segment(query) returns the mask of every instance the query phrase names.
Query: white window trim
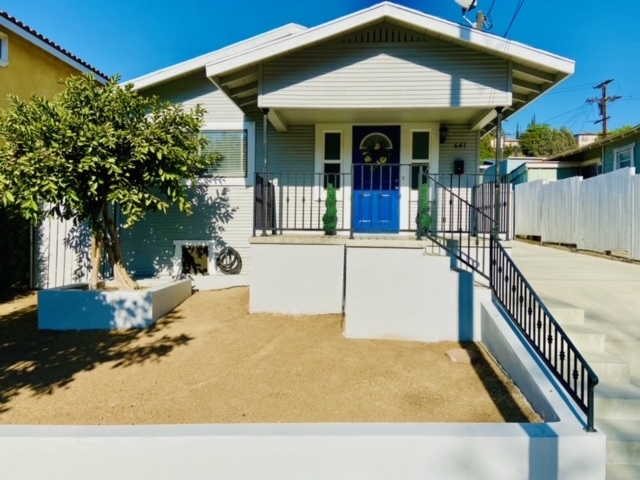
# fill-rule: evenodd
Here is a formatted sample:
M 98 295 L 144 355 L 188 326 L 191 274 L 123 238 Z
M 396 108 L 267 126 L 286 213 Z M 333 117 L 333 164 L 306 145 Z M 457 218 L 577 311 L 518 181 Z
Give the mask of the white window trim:
M 629 167 L 634 167 L 635 151 L 635 142 L 627 145 L 614 149 L 614 169 L 617 170 L 621 168 L 627 168 L 625 167 L 620 167 L 619 155 L 628 151 L 630 152 L 630 163 Z
M 252 186 L 255 182 L 255 122 L 213 122 L 202 125 L 201 131 L 238 131 L 247 130 L 247 170 L 246 177 L 232 177 L 218 176 L 214 178 L 201 177 L 198 181 L 198 185 L 238 186 Z
M 9 40 L 6 34 L 0 32 L 0 67 L 6 67 L 9 63 Z

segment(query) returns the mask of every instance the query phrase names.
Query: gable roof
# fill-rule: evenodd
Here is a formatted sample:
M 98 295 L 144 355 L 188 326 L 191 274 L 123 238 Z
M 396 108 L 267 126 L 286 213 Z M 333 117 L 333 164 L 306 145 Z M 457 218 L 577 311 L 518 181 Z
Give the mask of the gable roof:
M 216 62 L 247 50 L 270 44 L 277 41 L 304 31 L 306 27 L 291 23 L 284 26 L 264 33 L 236 43 L 215 51 L 197 57 L 124 82 L 122 83 L 133 83 L 135 90 L 143 89 L 152 86 L 204 69 L 207 64 Z
M 43 35 L 4 11 L 0 10 L 0 25 L 15 34 L 21 37 L 50 54 L 82 72 L 95 74 L 101 81 L 108 80 L 109 76 L 99 70 L 62 47 Z
M 308 29 L 298 27 L 282 33 L 279 29 L 184 63 L 132 80 L 137 90 L 167 81 L 189 72 L 204 68 L 207 76 L 221 88 L 224 82 L 220 80 L 226 76 L 240 79 L 248 87 L 255 85 L 255 78 L 248 74 L 255 66 L 265 61 L 342 36 L 350 32 L 363 29 L 383 22 L 509 61 L 512 66 L 512 105 L 506 107 L 502 117 L 507 118 L 573 74 L 575 69 L 575 61 L 464 25 L 456 23 L 386 1 L 371 7 Z M 485 112 L 472 122 L 474 128 L 481 128 L 486 132 L 494 128 L 496 115 L 493 109 Z M 257 97 L 257 88 L 247 93 Z M 245 99 L 245 93 L 239 93 Z

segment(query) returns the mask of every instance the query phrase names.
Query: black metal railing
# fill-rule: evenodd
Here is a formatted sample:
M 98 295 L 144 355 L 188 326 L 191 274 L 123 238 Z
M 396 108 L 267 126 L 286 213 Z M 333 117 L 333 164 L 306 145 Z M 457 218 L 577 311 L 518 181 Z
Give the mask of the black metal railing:
M 348 197 L 345 202 L 345 190 L 344 185 L 350 184 L 351 173 L 301 173 L 290 172 L 286 173 L 257 173 L 256 177 L 254 201 L 254 237 L 257 230 L 261 230 L 265 233 L 281 234 L 285 231 L 323 231 L 322 217 L 325 212 L 326 186 L 330 183 L 336 187 L 338 218 L 337 231 L 348 231 L 350 227 L 346 221 L 345 211 L 348 207 Z M 265 206 L 263 198 L 268 200 L 269 204 L 264 215 Z M 267 223 L 263 229 L 262 217 L 267 218 Z
M 437 176 L 422 172 L 419 183 L 419 197 L 418 204 L 423 211 L 419 213 L 417 221 L 418 225 L 418 239 L 424 234 L 433 242 L 445 250 L 463 264 L 458 266 L 466 270 L 475 272 L 489 280 L 490 237 L 478 228 L 491 222 L 490 217 L 446 185 L 441 183 Z M 430 192 L 434 192 L 427 208 L 424 198 Z M 458 192 L 468 191 L 461 188 Z M 424 225 L 426 219 L 428 225 Z
M 499 239 L 491 235 L 491 277 L 490 282 L 494 297 L 504 309 L 514 324 L 524 335 L 528 342 L 532 346 L 587 417 L 587 431 L 594 432 L 594 390 L 599 381 L 596 374 L 558 323 L 500 243 Z
M 254 202 L 254 236 L 258 229 L 267 234 L 302 231 L 323 231 L 322 217 L 325 211 L 326 186 L 332 183 L 336 188 L 338 215 L 337 231 L 354 233 L 354 225 L 351 219 L 355 218 L 356 196 L 383 190 L 399 190 L 402 218 L 396 231 L 406 233 L 418 233 L 419 189 L 420 170 L 427 171 L 424 165 L 400 165 L 394 164 L 376 165 L 354 164 L 348 172 L 334 173 L 272 172 L 256 174 Z M 454 192 L 484 214 L 472 217 L 476 222 L 473 231 L 489 233 L 484 226 L 493 214 L 493 197 L 477 194 L 477 188 L 482 185 L 483 176 L 478 174 L 431 174 L 432 183 L 429 198 L 434 219 L 433 226 L 439 229 L 450 226 L 458 221 L 453 207 L 449 204 L 449 213 L 443 204 L 443 189 Z M 468 231 L 471 227 L 465 226 L 463 231 Z M 506 202 L 512 197 L 505 195 Z

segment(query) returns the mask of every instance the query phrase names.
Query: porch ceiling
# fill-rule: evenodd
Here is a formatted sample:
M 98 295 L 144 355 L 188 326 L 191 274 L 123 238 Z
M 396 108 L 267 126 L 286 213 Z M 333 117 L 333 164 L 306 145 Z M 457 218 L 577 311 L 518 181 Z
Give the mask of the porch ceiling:
M 277 114 L 284 125 L 304 125 L 320 123 L 397 123 L 420 122 L 433 122 L 463 124 L 468 124 L 481 110 L 471 108 L 439 109 L 303 109 L 287 109 L 277 110 Z

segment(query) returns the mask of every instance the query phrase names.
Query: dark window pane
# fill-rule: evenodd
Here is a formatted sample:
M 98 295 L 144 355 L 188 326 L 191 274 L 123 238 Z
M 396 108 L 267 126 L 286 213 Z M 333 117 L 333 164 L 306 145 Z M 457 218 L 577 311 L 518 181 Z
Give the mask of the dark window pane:
M 339 189 L 341 186 L 341 178 L 340 173 L 341 169 L 341 165 L 337 163 L 324 163 L 324 188 L 326 189 L 329 184 L 333 184 L 336 189 Z
M 411 190 L 418 190 L 419 186 L 419 182 L 420 168 L 423 167 L 423 173 L 426 175 L 429 171 L 429 164 L 413 164 L 411 167 Z M 423 184 L 427 182 L 427 180 L 424 176 L 422 180 Z
M 341 160 L 341 133 L 325 133 L 324 140 L 324 160 Z
M 429 146 L 430 136 L 429 132 L 412 132 L 412 159 L 417 160 L 429 160 Z

